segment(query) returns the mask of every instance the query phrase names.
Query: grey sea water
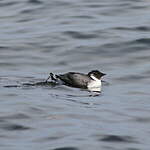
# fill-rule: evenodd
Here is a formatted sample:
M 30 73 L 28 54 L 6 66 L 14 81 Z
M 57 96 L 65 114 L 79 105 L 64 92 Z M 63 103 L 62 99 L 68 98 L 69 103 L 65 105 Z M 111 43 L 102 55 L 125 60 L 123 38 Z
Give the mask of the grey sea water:
M 149 150 L 150 144 L 150 1 L 146 0 L 77 0 L 1 0 L 0 3 L 0 149 L 3 150 L 93 150 Z M 104 78 L 104 82 L 101 95 L 93 96 L 88 91 L 64 86 L 21 86 L 25 83 L 32 83 L 43 82 L 48 76 L 49 72 L 58 73 L 64 73 L 70 71 L 74 71 L 86 73 L 93 69 L 97 69 L 108 74 Z

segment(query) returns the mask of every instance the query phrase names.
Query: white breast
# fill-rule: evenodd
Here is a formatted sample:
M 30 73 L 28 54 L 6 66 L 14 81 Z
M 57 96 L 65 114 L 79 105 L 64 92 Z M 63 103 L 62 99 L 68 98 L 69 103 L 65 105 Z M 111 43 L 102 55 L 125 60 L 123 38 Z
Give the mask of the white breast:
M 88 89 L 92 91 L 95 89 L 98 89 L 96 90 L 101 91 L 101 80 L 100 80 L 93 76 L 90 77 L 94 80 L 90 80 L 92 81 L 88 84 Z

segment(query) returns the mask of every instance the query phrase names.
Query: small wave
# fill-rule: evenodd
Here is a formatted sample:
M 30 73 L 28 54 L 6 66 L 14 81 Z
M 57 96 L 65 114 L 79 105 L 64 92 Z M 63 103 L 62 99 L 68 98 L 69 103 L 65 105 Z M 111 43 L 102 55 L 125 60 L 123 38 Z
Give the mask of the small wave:
M 137 27 L 116 27 L 112 29 L 117 30 L 121 30 L 134 31 L 150 31 L 150 27 L 144 26 L 139 26 Z
M 62 33 L 76 39 L 89 39 L 95 38 L 99 37 L 95 34 L 87 34 L 75 31 L 66 31 Z
M 134 143 L 135 142 L 133 137 L 129 136 L 125 136 L 115 135 L 104 135 L 103 138 L 100 139 L 100 141 L 107 142 L 121 142 Z
M 6 7 L 15 5 L 19 2 L 14 2 L 16 1 L 12 2 L 2 2 L 4 3 L 0 2 L 0 7 Z
M 30 117 L 24 114 L 20 113 L 17 113 L 19 114 L 15 114 L 6 116 L 0 116 L 0 120 L 2 119 L 6 119 L 4 120 L 9 119 L 29 119 Z
M 8 124 L 4 124 L 0 126 L 1 129 L 2 127 L 2 129 L 11 131 L 18 130 L 18 131 L 21 130 L 19 131 L 24 130 L 28 130 L 32 128 L 22 125 L 14 124 L 10 124 L 6 123 Z
M 78 148 L 74 147 L 62 147 L 53 149 L 54 150 L 80 150 Z
M 28 3 L 38 4 L 42 4 L 42 1 L 38 0 L 28 0 Z

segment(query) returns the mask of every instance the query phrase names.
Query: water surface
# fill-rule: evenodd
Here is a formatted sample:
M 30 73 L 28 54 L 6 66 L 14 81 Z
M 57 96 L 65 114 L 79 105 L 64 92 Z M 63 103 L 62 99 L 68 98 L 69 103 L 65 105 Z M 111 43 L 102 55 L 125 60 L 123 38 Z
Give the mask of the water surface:
M 0 105 L 0 149 L 7 150 L 34 150 L 32 149 L 41 150 L 95 150 L 99 149 L 104 150 L 148 150 L 150 145 L 150 130 L 149 126 L 150 122 L 150 91 L 149 93 L 150 85 L 150 25 L 150 2 L 147 0 L 110 0 L 93 1 L 85 0 L 50 0 L 52 1 L 44 0 L 6 0 L 0 1 Z M 97 69 L 108 74 L 103 79 L 108 83 L 103 85 L 102 93 L 97 96 L 92 96 L 88 91 L 64 86 L 21 86 L 25 83 L 32 83 L 43 82 L 48 76 L 49 72 L 58 73 L 64 73 L 70 71 L 76 71 L 86 73 L 93 69 Z M 9 85 L 15 85 L 17 86 L 7 87 Z

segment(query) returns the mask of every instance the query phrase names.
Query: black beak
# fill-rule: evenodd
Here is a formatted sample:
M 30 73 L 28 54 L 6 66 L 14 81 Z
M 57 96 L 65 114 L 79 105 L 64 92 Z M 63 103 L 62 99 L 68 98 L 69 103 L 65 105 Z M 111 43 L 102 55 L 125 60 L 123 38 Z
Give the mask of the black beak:
M 106 74 L 105 73 L 101 73 L 101 76 L 105 76 Z

